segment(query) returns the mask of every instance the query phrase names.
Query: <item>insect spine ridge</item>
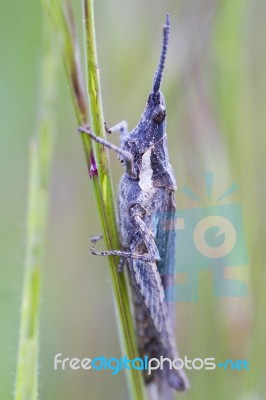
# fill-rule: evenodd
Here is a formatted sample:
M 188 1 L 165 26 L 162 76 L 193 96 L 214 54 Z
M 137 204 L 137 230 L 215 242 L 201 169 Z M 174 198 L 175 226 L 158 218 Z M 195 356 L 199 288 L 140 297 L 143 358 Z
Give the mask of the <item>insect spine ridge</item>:
M 155 96 L 157 94 L 160 88 L 165 62 L 168 45 L 169 40 L 170 28 L 170 16 L 168 13 L 166 16 L 166 23 L 163 29 L 163 40 L 161 54 L 158 66 L 154 77 L 153 84 L 152 92 Z

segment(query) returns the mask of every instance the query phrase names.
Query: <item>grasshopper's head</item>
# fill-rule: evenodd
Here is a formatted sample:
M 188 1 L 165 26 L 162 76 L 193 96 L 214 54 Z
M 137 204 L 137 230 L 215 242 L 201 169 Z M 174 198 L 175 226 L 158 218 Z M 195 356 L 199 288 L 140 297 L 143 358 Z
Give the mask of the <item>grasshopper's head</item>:
M 128 136 L 124 144 L 125 149 L 137 155 L 141 155 L 161 139 L 162 139 L 165 134 L 166 110 L 164 98 L 160 89 L 168 45 L 170 28 L 170 18 L 168 13 L 166 19 L 166 23 L 163 29 L 163 40 L 161 54 L 159 62 L 153 81 L 152 90 L 148 97 L 145 109 L 137 126 Z
M 151 188 L 160 186 L 169 188 L 175 191 L 176 187 L 175 180 L 168 159 L 168 155 L 166 133 L 166 111 L 164 98 L 160 90 L 165 61 L 169 38 L 170 26 L 170 18 L 167 13 L 166 19 L 166 23 L 163 29 L 163 41 L 160 59 L 153 81 L 152 91 L 149 95 L 146 106 L 139 123 L 136 127 L 126 138 L 123 143 L 123 148 L 131 153 L 133 157 L 135 173 L 139 180 L 139 184 L 142 190 L 147 191 Z

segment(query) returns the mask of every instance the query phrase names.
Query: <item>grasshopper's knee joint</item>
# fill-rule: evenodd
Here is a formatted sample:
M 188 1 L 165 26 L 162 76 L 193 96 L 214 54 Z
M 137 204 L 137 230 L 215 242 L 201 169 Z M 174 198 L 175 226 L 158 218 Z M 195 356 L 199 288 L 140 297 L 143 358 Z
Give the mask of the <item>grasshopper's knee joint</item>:
M 132 204 L 130 208 L 130 212 L 131 216 L 135 219 L 141 218 L 142 220 L 145 217 L 146 213 L 145 209 L 139 204 L 137 203 L 133 204 Z

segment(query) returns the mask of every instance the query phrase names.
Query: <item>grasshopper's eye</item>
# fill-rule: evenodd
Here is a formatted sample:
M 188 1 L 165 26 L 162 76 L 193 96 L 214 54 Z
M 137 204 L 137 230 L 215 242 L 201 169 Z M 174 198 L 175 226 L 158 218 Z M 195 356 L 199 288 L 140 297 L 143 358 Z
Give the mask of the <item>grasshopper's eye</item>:
M 166 114 L 166 111 L 164 106 L 162 105 L 158 105 L 155 109 L 152 116 L 152 120 L 156 123 L 159 124 L 163 122 L 165 118 Z

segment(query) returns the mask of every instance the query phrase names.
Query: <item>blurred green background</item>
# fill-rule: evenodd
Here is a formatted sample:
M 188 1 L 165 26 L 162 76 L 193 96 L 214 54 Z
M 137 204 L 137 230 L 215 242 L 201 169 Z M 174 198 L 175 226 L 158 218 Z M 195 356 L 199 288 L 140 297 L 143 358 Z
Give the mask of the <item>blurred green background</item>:
M 204 173 L 214 172 L 214 200 L 235 181 L 240 189 L 223 203 L 239 202 L 242 207 L 249 260 L 248 265 L 226 268 L 226 277 L 242 280 L 247 286 L 249 294 L 242 298 L 217 298 L 214 293 L 212 272 L 207 270 L 199 273 L 199 299 L 195 302 L 182 302 L 177 305 L 177 339 L 180 353 L 191 358 L 214 357 L 218 360 L 245 358 L 251 363 L 251 371 L 189 371 L 192 390 L 178 398 L 198 400 L 208 398 L 242 400 L 266 400 L 265 369 L 265 250 L 265 167 L 266 31 L 265 27 L 266 3 L 261 0 L 217 0 L 141 1 L 103 0 L 95 4 L 97 42 L 105 118 L 110 126 L 125 118 L 132 129 L 137 123 L 145 105 L 160 52 L 161 30 L 167 10 L 171 16 L 171 34 L 169 51 L 163 83 L 163 90 L 167 103 L 170 158 L 180 187 L 187 185 L 207 201 L 204 185 Z M 63 68 L 61 62 L 58 76 L 57 121 L 57 141 L 52 174 L 50 216 L 42 301 L 40 371 L 40 398 L 45 400 L 64 399 L 128 399 L 124 373 L 114 376 L 109 372 L 53 371 L 53 357 L 57 352 L 69 357 L 121 357 L 111 287 L 106 259 L 92 258 L 89 252 L 89 236 L 101 232 L 81 144 L 76 131 L 76 125 Z M 1 195 L 0 344 L 0 399 L 12 399 L 14 387 L 25 252 L 25 231 L 27 200 L 29 142 L 36 132 L 42 56 L 42 8 L 37 1 L 0 0 L 1 89 L 0 106 L 1 139 L 0 152 Z M 179 190 L 176 195 L 179 209 L 199 206 Z M 115 190 L 122 172 L 114 154 L 110 154 Z M 75 12 L 82 47 L 81 4 L 75 1 Z

